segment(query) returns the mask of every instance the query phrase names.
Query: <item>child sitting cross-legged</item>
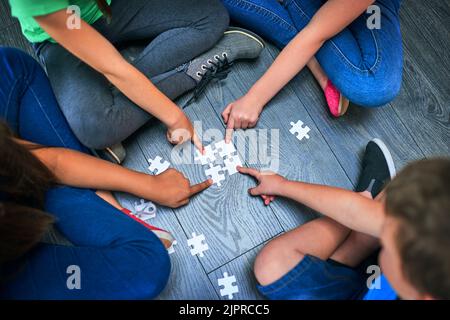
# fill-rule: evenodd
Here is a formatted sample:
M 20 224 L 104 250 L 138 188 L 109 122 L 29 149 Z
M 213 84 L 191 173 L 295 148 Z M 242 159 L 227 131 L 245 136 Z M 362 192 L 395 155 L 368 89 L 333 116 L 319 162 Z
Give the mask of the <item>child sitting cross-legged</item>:
M 247 168 L 239 168 L 240 172 L 254 177 L 260 182 L 258 186 L 249 190 L 252 196 L 262 196 L 267 204 L 277 196 L 293 199 L 323 214 L 323 216 L 284 234 L 268 243 L 256 258 L 254 272 L 259 283 L 258 290 L 269 299 L 354 299 L 375 300 L 412 299 L 450 299 L 450 199 L 450 159 L 422 160 L 409 165 L 384 188 L 384 184 L 396 175 L 392 158 L 386 146 L 376 138 L 367 145 L 360 179 L 355 192 L 326 186 L 290 181 L 278 175 Z

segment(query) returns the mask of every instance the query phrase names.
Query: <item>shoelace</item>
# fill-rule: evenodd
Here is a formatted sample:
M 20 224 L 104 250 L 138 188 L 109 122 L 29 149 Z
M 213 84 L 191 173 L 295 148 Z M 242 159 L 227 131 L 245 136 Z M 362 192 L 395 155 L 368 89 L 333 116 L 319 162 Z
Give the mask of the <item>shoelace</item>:
M 182 108 L 183 109 L 190 105 L 190 104 L 198 99 L 204 92 L 207 86 L 211 81 L 215 79 L 222 80 L 226 78 L 231 71 L 231 67 L 233 63 L 228 61 L 227 55 L 224 54 L 222 59 L 218 56 L 215 57 L 216 62 L 209 59 L 209 66 L 205 66 L 204 69 L 206 71 L 202 78 L 194 90 L 192 97 L 186 102 Z

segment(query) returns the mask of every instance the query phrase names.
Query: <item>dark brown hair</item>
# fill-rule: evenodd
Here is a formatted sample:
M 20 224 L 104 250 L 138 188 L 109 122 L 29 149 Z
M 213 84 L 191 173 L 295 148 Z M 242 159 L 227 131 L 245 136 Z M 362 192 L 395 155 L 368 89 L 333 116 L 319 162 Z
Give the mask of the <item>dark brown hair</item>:
M 45 194 L 48 189 L 56 180 L 50 171 L 25 147 L 14 140 L 12 133 L 5 124 L 0 123 L 0 264 L 20 258 L 40 241 L 53 222 L 53 217 L 43 211 Z
M 406 167 L 388 186 L 386 192 L 386 207 L 387 215 L 397 218 L 399 222 L 399 227 L 397 231 L 397 242 L 404 274 L 411 284 L 421 293 L 430 295 L 437 299 L 450 299 L 450 159 L 435 159 L 418 161 Z

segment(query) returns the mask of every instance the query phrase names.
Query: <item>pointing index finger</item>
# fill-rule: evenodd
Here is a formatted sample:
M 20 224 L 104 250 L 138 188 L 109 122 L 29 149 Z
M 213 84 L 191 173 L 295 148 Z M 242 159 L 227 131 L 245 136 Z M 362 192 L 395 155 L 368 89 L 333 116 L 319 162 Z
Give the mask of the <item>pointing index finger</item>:
M 226 133 L 225 142 L 228 143 L 231 141 L 233 133 L 234 127 L 234 118 L 232 117 L 230 117 L 227 123 Z
M 242 167 L 238 166 L 237 168 L 240 173 L 245 174 L 252 176 L 257 179 L 259 180 L 261 173 L 257 170 L 252 168 Z
M 195 147 L 199 150 L 202 155 L 204 151 L 204 149 L 202 143 L 198 137 L 196 133 L 194 133 L 192 139 L 192 141 Z
M 190 187 L 190 197 L 199 193 L 203 191 L 211 186 L 213 182 L 211 179 L 209 179 L 201 183 L 194 185 Z

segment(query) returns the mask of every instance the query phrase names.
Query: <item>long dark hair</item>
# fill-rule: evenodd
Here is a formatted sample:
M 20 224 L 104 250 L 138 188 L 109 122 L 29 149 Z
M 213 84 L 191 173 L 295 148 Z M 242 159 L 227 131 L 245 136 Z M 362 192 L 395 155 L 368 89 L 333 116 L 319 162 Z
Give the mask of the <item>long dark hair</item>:
M 37 244 L 52 225 L 54 220 L 52 216 L 43 211 L 46 191 L 57 181 L 47 167 L 34 156 L 28 148 L 18 143 L 9 129 L 5 124 L 0 122 L 0 265 L 20 258 Z M 29 148 L 40 148 L 37 146 Z

